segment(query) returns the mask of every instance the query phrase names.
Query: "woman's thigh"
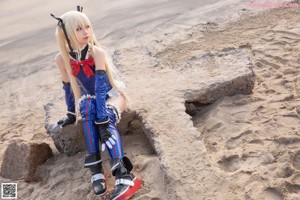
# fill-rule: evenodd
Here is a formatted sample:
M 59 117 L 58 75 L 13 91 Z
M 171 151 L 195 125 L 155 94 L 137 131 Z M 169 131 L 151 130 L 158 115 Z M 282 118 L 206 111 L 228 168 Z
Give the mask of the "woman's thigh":
M 107 99 L 107 102 L 109 102 L 119 107 L 120 111 L 123 112 L 126 108 L 126 104 L 125 99 L 121 94 L 120 96 L 112 98 Z

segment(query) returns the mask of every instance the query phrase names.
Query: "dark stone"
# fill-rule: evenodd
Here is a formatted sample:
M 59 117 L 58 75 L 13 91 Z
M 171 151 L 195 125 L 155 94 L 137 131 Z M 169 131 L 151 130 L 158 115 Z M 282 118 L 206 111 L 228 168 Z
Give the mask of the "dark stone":
M 53 140 L 55 146 L 60 153 L 63 153 L 69 156 L 73 155 L 81 151 L 85 151 L 86 150 L 86 146 L 84 133 L 83 129 L 82 122 L 80 119 L 77 123 L 71 124 L 66 126 L 62 128 L 56 123 L 50 124 L 46 124 L 45 127 L 47 131 L 47 132 L 51 137 Z
M 23 179 L 27 182 L 39 181 L 41 177 L 36 173 L 37 167 L 42 164 L 54 155 L 49 145 L 45 143 L 31 143 L 21 140 L 15 140 L 9 144 L 4 154 L 3 162 L 1 168 L 1 177 L 14 180 Z

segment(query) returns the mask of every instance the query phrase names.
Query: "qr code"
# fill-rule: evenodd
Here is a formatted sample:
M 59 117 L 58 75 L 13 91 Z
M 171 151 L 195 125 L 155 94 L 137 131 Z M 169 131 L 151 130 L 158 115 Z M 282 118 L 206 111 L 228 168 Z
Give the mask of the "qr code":
M 2 183 L 1 186 L 1 198 L 4 199 L 17 199 L 17 183 Z

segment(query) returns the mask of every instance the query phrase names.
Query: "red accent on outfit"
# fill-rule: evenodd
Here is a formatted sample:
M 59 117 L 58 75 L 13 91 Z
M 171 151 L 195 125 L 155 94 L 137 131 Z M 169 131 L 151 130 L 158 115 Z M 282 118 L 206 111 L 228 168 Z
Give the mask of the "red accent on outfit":
M 73 70 L 72 74 L 76 77 L 78 74 L 80 70 L 81 65 L 83 67 L 83 71 L 87 78 L 91 78 L 89 77 L 95 74 L 94 73 L 90 67 L 93 66 L 94 66 L 94 59 L 92 58 L 90 58 L 88 59 L 80 61 L 72 60 L 71 59 L 70 63 Z
M 88 129 L 87 133 L 88 131 L 88 136 L 90 139 L 88 142 L 90 143 L 90 147 L 93 147 L 93 143 L 90 131 L 89 121 L 87 120 L 86 122 L 86 126 Z M 86 118 L 88 119 L 89 115 L 88 117 L 89 114 L 88 109 L 90 106 L 89 104 L 92 103 L 90 101 L 90 97 L 88 100 L 88 106 L 86 108 Z M 95 150 L 96 151 L 95 149 L 90 150 L 93 151 Z

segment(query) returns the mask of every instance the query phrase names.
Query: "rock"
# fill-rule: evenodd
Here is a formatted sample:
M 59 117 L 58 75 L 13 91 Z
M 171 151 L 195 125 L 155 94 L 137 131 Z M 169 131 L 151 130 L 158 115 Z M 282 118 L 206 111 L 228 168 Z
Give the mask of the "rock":
M 83 121 L 79 120 L 76 125 L 75 123 L 70 125 L 64 126 L 66 127 L 61 128 L 57 123 L 49 124 L 46 123 L 45 127 L 47 131 L 47 132 L 51 137 L 53 141 L 55 146 L 60 153 L 63 153 L 69 156 L 73 155 L 81 151 L 85 151 L 86 149 L 85 138 L 83 130 L 82 122 Z
M 14 180 L 23 179 L 27 182 L 37 181 L 41 178 L 36 172 L 37 167 L 42 164 L 46 161 L 53 156 L 52 150 L 48 144 L 44 143 L 36 143 L 28 142 L 21 140 L 15 140 L 11 143 L 10 143 L 5 151 L 0 173 L 2 177 Z
M 198 110 L 197 109 L 197 108 L 194 103 L 185 103 L 186 109 L 186 113 L 192 116 L 196 115 Z
M 128 131 L 129 127 L 129 124 L 133 121 L 138 119 L 138 116 L 136 112 L 132 111 L 127 111 L 122 113 L 121 120 L 117 125 L 118 130 L 121 135 L 125 135 Z
M 62 128 L 55 122 L 51 122 L 50 118 L 53 118 L 52 111 L 51 113 L 49 107 L 52 104 L 47 104 L 45 107 L 46 116 L 45 125 L 46 130 L 53 140 L 55 146 L 59 152 L 70 156 L 82 151 L 86 151 L 86 142 L 81 118 L 76 124 L 68 125 Z M 121 134 L 125 134 L 128 128 L 129 123 L 136 118 L 136 114 L 133 112 L 123 112 L 121 121 L 118 125 L 118 129 Z
M 218 100 L 226 96 L 243 95 L 251 94 L 255 84 L 255 74 L 253 70 L 253 65 L 247 52 L 243 50 L 231 48 L 224 49 L 220 52 L 206 52 L 194 49 L 193 42 L 181 45 L 177 45 L 166 48 L 157 53 L 153 58 L 162 66 L 161 71 L 158 72 L 146 56 L 140 53 L 142 50 L 138 47 L 129 51 L 125 50 L 121 52 L 123 57 L 122 63 L 131 65 L 134 69 L 138 69 L 133 76 L 128 77 L 128 86 L 127 90 L 129 94 L 135 94 L 135 98 L 132 99 L 132 103 L 143 124 L 143 129 L 154 149 L 163 169 L 168 182 L 165 191 L 169 199 L 191 199 L 191 196 L 197 196 L 200 191 L 207 191 L 211 189 L 204 180 L 208 178 L 213 181 L 219 182 L 218 175 L 211 167 L 211 163 L 204 163 L 210 159 L 207 155 L 205 146 L 201 134 L 194 125 L 191 116 L 197 112 L 201 111 L 198 106 L 212 104 Z M 239 170 L 237 165 L 228 165 L 228 163 L 234 163 L 239 158 L 233 157 L 223 162 L 221 166 L 229 172 Z
M 232 50 L 228 51 L 225 51 L 225 55 L 219 56 L 212 54 L 210 59 L 203 59 L 203 55 L 195 56 L 191 63 L 194 67 L 194 73 L 188 74 L 187 80 L 197 80 L 197 75 L 200 81 L 196 81 L 186 89 L 184 96 L 187 102 L 196 102 L 201 104 L 205 104 L 212 103 L 224 96 L 233 96 L 239 94 L 251 94 L 255 84 L 255 75 L 253 71 L 253 66 L 249 58 L 245 52 L 237 50 Z M 201 83 L 201 80 L 205 80 L 205 84 Z M 213 64 L 212 66 L 211 61 Z

